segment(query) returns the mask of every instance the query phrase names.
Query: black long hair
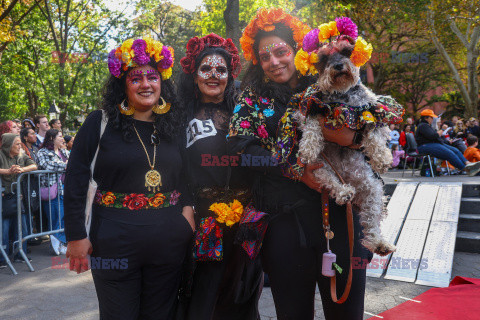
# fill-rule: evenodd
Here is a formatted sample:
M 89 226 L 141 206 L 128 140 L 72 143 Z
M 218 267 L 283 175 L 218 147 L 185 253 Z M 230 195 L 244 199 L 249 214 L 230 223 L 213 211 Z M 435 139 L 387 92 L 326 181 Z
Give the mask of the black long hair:
M 203 51 L 198 54 L 195 60 L 195 72 L 191 74 L 181 73 L 179 77 L 177 94 L 180 98 L 180 103 L 185 106 L 195 107 L 196 102 L 200 101 L 200 92 L 197 85 L 194 82 L 194 76 L 197 72 L 201 62 L 207 55 L 219 55 L 223 57 L 226 62 L 228 71 L 228 79 L 224 94 L 224 105 L 229 114 L 233 113 L 235 102 L 237 91 L 236 93 L 235 82 L 232 73 L 231 59 L 232 59 L 231 55 L 224 49 L 220 47 L 206 47 Z M 193 110 L 188 110 L 189 116 L 195 111 Z
M 123 115 L 119 110 L 118 106 L 126 97 L 126 72 L 120 79 L 110 75 L 103 89 L 101 109 L 105 110 L 108 116 L 109 122 L 113 123 L 114 128 L 122 131 L 124 141 L 131 142 L 135 134 L 133 127 L 134 121 L 132 116 Z M 171 103 L 171 107 L 170 111 L 164 114 L 155 114 L 155 120 L 154 125 L 160 137 L 168 141 L 173 141 L 178 135 L 182 127 L 185 123 L 185 113 L 184 108 L 181 104 L 177 103 L 173 81 L 171 79 L 165 80 L 161 80 L 161 95 L 167 103 Z M 156 70 L 156 64 L 152 61 L 148 64 Z M 160 98 L 158 104 L 162 104 Z
M 275 30 L 268 32 L 259 30 L 255 37 L 253 49 L 257 62 L 255 66 L 251 61 L 241 85 L 242 90 L 248 87 L 252 88 L 261 96 L 274 97 L 280 104 L 287 104 L 294 93 L 305 90 L 304 89 L 315 81 L 315 78 L 310 76 L 304 76 L 300 77 L 298 86 L 294 89 L 290 87 L 287 83 L 280 84 L 273 81 L 264 81 L 265 75 L 260 63 L 260 59 L 258 53 L 260 40 L 265 37 L 270 36 L 276 36 L 280 38 L 293 48 L 296 54 L 297 49 L 297 45 L 293 37 L 293 31 L 288 27 L 283 24 L 275 24 Z

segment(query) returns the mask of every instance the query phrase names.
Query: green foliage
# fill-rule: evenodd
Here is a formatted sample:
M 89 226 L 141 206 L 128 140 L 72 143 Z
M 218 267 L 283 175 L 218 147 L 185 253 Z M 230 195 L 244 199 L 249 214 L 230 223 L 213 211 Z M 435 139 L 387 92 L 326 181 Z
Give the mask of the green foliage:
M 199 14 L 200 19 L 196 21 L 197 31 L 203 36 L 211 33 L 215 33 L 225 38 L 225 23 L 223 13 L 227 4 L 227 0 L 203 0 L 204 9 Z M 289 12 L 295 8 L 295 1 L 281 0 L 242 0 L 240 3 L 240 14 L 239 12 L 240 28 L 243 30 L 256 13 L 259 8 L 266 7 L 280 7 Z
M 173 72 L 175 75 L 182 71 L 179 63 L 180 59 L 185 55 L 186 45 L 189 39 L 198 35 L 192 22 L 197 20 L 197 14 L 189 11 L 179 6 L 173 4 L 166 0 L 156 1 L 158 0 L 141 0 L 137 3 L 136 10 L 137 17 L 134 22 L 133 34 L 132 36 L 136 38 L 141 37 L 148 36 L 165 44 L 173 47 L 175 54 L 175 62 Z
M 5 98 L 0 100 L 1 118 L 21 118 L 26 115 L 31 116 L 38 113 L 47 113 L 50 104 L 55 101 L 61 111 L 61 119 L 72 121 L 78 116 L 93 110 L 97 103 L 100 92 L 108 74 L 106 66 L 106 48 L 111 28 L 120 24 L 119 15 L 107 9 L 101 2 L 82 0 L 60 0 L 53 3 L 49 2 L 33 11 L 29 17 L 20 25 L 22 36 L 8 46 L 2 57 L 0 84 L 0 96 Z

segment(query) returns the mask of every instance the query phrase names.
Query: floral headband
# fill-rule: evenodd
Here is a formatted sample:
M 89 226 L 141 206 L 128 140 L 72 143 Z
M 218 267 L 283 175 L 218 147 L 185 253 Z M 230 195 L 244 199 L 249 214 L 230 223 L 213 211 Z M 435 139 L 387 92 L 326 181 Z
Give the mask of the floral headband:
M 240 58 L 238 52 L 238 50 L 233 42 L 230 38 L 225 39 L 213 33 L 201 38 L 194 37 L 189 40 L 186 47 L 186 56 L 181 59 L 180 63 L 183 69 L 186 74 L 190 74 L 194 73 L 196 68 L 195 64 L 195 60 L 200 53 L 206 48 L 211 47 L 218 47 L 222 48 L 228 52 L 231 56 L 231 72 L 234 78 L 238 76 L 241 70 Z
M 342 17 L 328 23 L 323 24 L 317 29 L 313 29 L 307 34 L 303 40 L 303 49 L 298 51 L 295 60 L 296 68 L 304 75 L 308 73 L 316 75 L 317 71 L 314 64 L 318 62 L 318 55 L 313 51 L 315 51 L 324 44 L 334 42 L 341 36 L 347 36 L 351 38 L 355 41 L 355 46 L 350 58 L 350 59 L 356 67 L 363 66 L 371 57 L 373 49 L 372 45 L 366 42 L 363 38 L 358 36 L 358 29 L 356 24 L 348 17 Z
M 272 9 L 260 8 L 256 15 L 250 22 L 244 30 L 240 42 L 244 56 L 247 61 L 251 61 L 255 66 L 258 62 L 253 51 L 253 45 L 255 41 L 255 37 L 260 29 L 261 30 L 268 32 L 275 30 L 275 24 L 283 24 L 293 31 L 293 38 L 297 45 L 297 48 L 301 48 L 304 36 L 310 31 L 310 27 L 302 22 L 297 18 L 286 13 L 280 8 L 270 8 Z
M 172 68 L 174 60 L 174 52 L 173 48 L 162 44 L 161 42 L 148 38 L 143 39 L 128 39 L 119 47 L 111 51 L 108 57 L 108 65 L 110 73 L 117 78 L 121 78 L 128 69 L 148 64 L 151 60 L 155 61 L 158 70 L 161 75 L 163 81 L 170 78 L 172 74 Z

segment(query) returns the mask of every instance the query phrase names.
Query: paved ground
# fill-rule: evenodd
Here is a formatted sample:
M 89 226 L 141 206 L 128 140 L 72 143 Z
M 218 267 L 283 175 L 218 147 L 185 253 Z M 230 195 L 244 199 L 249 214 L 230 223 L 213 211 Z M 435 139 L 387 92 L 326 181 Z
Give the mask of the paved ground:
M 13 263 L 19 274 L 13 277 L 8 268 L 0 270 L 0 319 L 4 320 L 57 319 L 71 320 L 76 319 L 98 319 L 98 306 L 90 272 L 78 275 L 65 269 L 53 269 L 54 259 L 50 254 L 48 241 L 39 246 L 32 247 L 32 253 L 28 255 L 33 259 L 34 272 L 29 272 L 25 264 L 21 263 Z M 367 278 L 365 310 L 371 314 L 378 314 L 405 301 L 402 297 L 413 298 L 431 288 L 410 283 L 372 278 Z M 454 258 L 453 276 L 462 276 L 480 278 L 480 254 L 475 254 L 456 252 Z M 260 303 L 260 312 L 263 320 L 276 319 L 272 296 L 269 288 L 264 288 Z M 317 292 L 316 303 L 316 319 L 324 319 L 319 295 Z M 369 318 L 370 314 L 365 314 L 365 319 Z
M 33 259 L 32 263 L 36 271 L 31 273 L 23 263 L 13 263 L 19 274 L 13 277 L 8 268 L 0 270 L 0 319 L 4 320 L 39 319 L 60 319 L 64 320 L 83 319 L 98 319 L 98 305 L 90 272 L 79 275 L 62 268 L 56 269 L 52 268 L 52 264 L 59 265 L 50 254 L 48 242 L 44 242 L 41 246 L 31 247 L 32 252 L 28 255 Z M 431 288 L 410 283 L 372 278 L 367 278 L 367 283 L 365 307 L 365 319 L 382 312 L 404 302 L 406 298 L 413 298 Z M 480 278 L 480 254 L 475 254 L 456 252 L 454 257 L 453 276 L 462 276 Z M 260 312 L 263 320 L 271 320 L 276 319 L 275 310 L 271 293 L 269 288 L 264 288 L 260 303 Z M 451 181 L 480 184 L 480 177 L 455 176 L 435 178 L 435 181 Z M 394 183 L 407 180 L 411 181 L 410 177 L 402 180 L 401 171 L 389 173 L 383 177 L 386 183 Z M 316 303 L 316 319 L 324 319 L 322 310 L 320 297 L 317 292 Z M 432 181 L 432 178 L 417 178 L 414 180 Z

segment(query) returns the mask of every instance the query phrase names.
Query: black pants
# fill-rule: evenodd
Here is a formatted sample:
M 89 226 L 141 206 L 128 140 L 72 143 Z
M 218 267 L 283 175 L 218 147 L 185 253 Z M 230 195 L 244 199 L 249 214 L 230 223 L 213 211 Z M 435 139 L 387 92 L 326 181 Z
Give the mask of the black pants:
M 258 301 L 260 297 L 263 281 L 263 273 L 259 259 L 251 260 L 240 246 L 233 244 L 236 229 L 230 230 L 224 227 L 224 235 L 223 239 L 224 249 L 224 256 L 222 261 L 200 262 L 196 262 L 196 268 L 194 274 L 191 298 L 188 305 L 186 317 L 181 319 L 196 320 L 255 320 L 260 319 L 258 311 Z
M 177 298 L 182 264 L 192 236 L 192 229 L 184 217 L 179 212 L 166 212 L 162 217 L 161 223 L 152 225 L 132 225 L 95 216 L 92 223 L 91 238 L 93 247 L 92 262 L 92 273 L 100 308 L 100 320 L 121 320 L 152 319 L 165 320 L 172 319 Z
M 265 271 L 268 273 L 278 320 L 314 320 L 314 297 L 317 283 L 321 294 L 324 312 L 326 320 L 350 320 L 363 319 L 366 272 L 366 268 L 357 268 L 353 270 L 352 285 L 348 300 L 342 304 L 336 304 L 331 300 L 330 289 L 330 279 L 321 274 L 323 253 L 326 252 L 326 243 L 323 232 L 320 207 L 299 207 L 295 212 L 281 214 L 273 219 L 268 227 L 263 245 L 262 260 Z M 349 264 L 348 236 L 345 207 L 340 207 L 330 200 L 330 225 L 336 236 L 330 242 L 330 248 L 337 256 L 337 263 L 345 270 L 340 276 L 337 272 L 337 297 L 342 296 L 345 287 Z M 353 256 L 364 261 L 371 258 L 371 254 L 360 244 L 361 228 L 358 219 L 354 211 L 354 252 Z M 307 245 L 301 245 L 302 233 L 306 231 Z M 320 236 L 323 241 L 308 241 L 316 236 Z M 320 245 L 312 246 L 307 244 L 316 242 Z

